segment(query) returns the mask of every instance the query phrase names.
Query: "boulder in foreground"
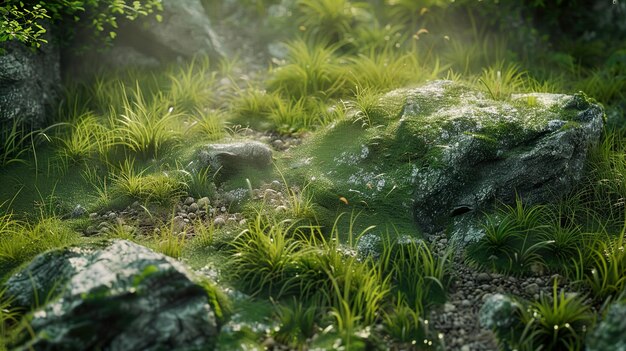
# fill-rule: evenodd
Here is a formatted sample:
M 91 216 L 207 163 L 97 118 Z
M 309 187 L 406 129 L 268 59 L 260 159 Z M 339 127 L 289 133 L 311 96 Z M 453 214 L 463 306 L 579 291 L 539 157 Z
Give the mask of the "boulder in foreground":
M 177 261 L 136 244 L 123 240 L 107 242 L 85 246 L 54 250 L 38 256 L 20 272 L 11 277 L 6 284 L 8 288 L 7 294 L 15 298 L 15 304 L 29 309 L 43 302 L 43 306 L 27 316 L 33 336 L 25 331 L 21 340 L 13 347 L 17 350 L 93 350 L 97 349 L 120 350 L 197 350 L 212 349 L 216 341 L 217 329 L 214 312 L 208 302 L 207 293 L 204 288 L 193 282 L 187 270 Z

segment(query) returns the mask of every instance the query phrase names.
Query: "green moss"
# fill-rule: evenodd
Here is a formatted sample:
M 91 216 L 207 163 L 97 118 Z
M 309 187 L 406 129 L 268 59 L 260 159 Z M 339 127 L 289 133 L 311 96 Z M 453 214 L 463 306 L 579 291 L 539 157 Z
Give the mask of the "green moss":
M 538 96 L 532 108 L 527 105 L 524 95 L 511 101 L 495 101 L 466 85 L 445 81 L 436 81 L 417 89 L 400 89 L 381 96 L 376 104 L 369 100 L 367 112 L 368 123 L 362 123 L 361 104 L 354 104 L 357 113 L 347 114 L 354 117 L 341 121 L 321 132 L 308 143 L 295 151 L 282 162 L 291 178 L 310 181 L 315 201 L 333 216 L 341 212 L 362 211 L 372 218 L 382 219 L 383 223 L 410 223 L 414 192 L 420 181 L 427 181 L 427 175 L 435 171 L 442 171 L 451 164 L 449 160 L 456 158 L 488 159 L 506 156 L 508 152 L 546 132 L 550 121 L 562 119 L 562 104 L 571 105 L 577 110 L 588 105 L 582 96 L 564 102 L 556 98 Z M 472 155 L 458 154 L 459 144 L 472 144 Z

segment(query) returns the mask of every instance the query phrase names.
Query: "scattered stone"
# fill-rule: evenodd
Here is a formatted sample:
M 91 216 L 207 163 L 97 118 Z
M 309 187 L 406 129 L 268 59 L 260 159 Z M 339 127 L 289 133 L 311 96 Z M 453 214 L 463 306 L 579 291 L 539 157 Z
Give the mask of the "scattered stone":
M 223 179 L 235 174 L 240 170 L 247 167 L 260 168 L 265 168 L 271 166 L 272 160 L 272 150 L 266 145 L 257 141 L 247 141 L 228 144 L 210 144 L 200 148 L 194 157 L 193 164 L 199 169 L 208 167 L 219 171 L 218 175 Z
M 216 218 L 215 218 L 213 223 L 215 227 L 221 227 L 225 225 L 226 223 L 226 222 L 222 217 L 218 217 Z
M 206 210 L 210 205 L 210 201 L 208 197 L 202 197 L 196 202 L 198 207 L 201 209 L 205 209 Z
M 451 303 L 450 302 L 446 302 L 443 308 L 446 313 L 452 312 L 456 310 L 456 306 L 455 306 Z
M 539 285 L 536 283 L 530 283 L 532 284 L 528 284 L 524 289 L 525 293 L 526 293 L 529 295 L 533 295 L 533 296 L 539 293 L 540 289 Z
M 89 226 L 85 229 L 84 234 L 87 236 L 91 236 L 95 235 L 99 233 L 99 231 L 95 226 L 91 225 L 92 226 Z
M 192 197 L 187 197 L 184 202 L 183 204 L 187 206 L 188 206 L 192 205 L 195 201 L 196 200 Z
M 87 212 L 87 211 L 82 205 L 78 204 L 74 207 L 74 208 L 70 214 L 70 218 L 77 218 L 82 216 L 86 214 Z
M 199 210 L 199 206 L 195 203 L 191 203 L 193 204 L 189 205 L 188 212 L 195 213 Z
M 488 273 L 482 272 L 477 275 L 476 280 L 481 283 L 487 283 L 492 281 L 492 280 L 491 276 Z
M 173 228 L 172 228 L 175 233 L 179 233 L 184 231 L 186 226 L 185 218 L 184 218 L 181 216 L 175 216 L 173 219 L 173 225 L 172 223 Z

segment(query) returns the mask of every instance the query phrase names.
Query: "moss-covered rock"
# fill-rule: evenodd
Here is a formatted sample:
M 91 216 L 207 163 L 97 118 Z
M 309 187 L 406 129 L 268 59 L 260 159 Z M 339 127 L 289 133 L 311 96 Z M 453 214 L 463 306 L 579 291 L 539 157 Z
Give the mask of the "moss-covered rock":
M 520 304 L 508 296 L 500 294 L 496 294 L 487 298 L 480 310 L 479 315 L 479 321 L 482 327 L 489 329 L 502 334 L 506 333 L 518 323 L 519 323 L 518 316 L 519 311 L 523 308 Z
M 336 210 L 347 204 L 355 204 L 390 218 L 412 218 L 423 232 L 430 233 L 440 230 L 451 223 L 488 209 L 497 201 L 513 202 L 517 194 L 530 203 L 548 202 L 568 190 L 581 178 L 588 148 L 599 139 L 603 124 L 603 109 L 582 94 L 571 95 L 553 94 L 515 94 L 510 101 L 497 101 L 470 87 L 449 81 L 435 81 L 420 87 L 395 90 L 381 97 L 376 106 L 353 114 L 359 117 L 341 121 L 329 127 L 307 145 L 294 152 L 289 164 L 295 174 L 308 179 L 318 202 L 325 207 Z M 469 239 L 467 231 L 456 231 L 458 239 Z
M 626 304 L 625 300 L 620 302 L 616 302 L 610 305 L 606 315 L 603 320 L 599 323 L 594 331 L 589 335 L 586 350 L 591 351 L 611 350 L 618 351 L 626 351 Z
M 24 330 L 22 337 L 13 347 L 17 350 L 43 349 L 68 350 L 102 349 L 115 350 L 197 350 L 212 349 L 217 338 L 217 327 L 214 312 L 210 304 L 206 289 L 193 281 L 192 277 L 179 262 L 136 244 L 122 240 L 106 242 L 50 251 L 37 257 L 26 267 L 7 281 L 7 294 L 15 298 L 14 304 L 34 311 L 25 317 L 29 327 Z

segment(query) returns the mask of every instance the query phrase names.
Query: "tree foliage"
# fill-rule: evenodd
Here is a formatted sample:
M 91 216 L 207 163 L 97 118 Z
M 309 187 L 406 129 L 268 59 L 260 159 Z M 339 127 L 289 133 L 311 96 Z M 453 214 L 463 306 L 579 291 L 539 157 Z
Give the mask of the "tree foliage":
M 78 22 L 91 28 L 97 37 L 102 37 L 106 42 L 115 38 L 119 19 L 134 20 L 162 10 L 161 0 L 143 0 L 139 1 L 117 0 L 58 0 L 54 1 L 32 0 L 19 1 L 15 0 L 5 0 L 0 7 L 0 42 L 11 41 L 17 41 L 35 48 L 47 42 L 44 35 L 47 31 L 46 21 L 54 26 L 59 26 L 63 23 L 72 22 Z M 156 14 L 156 19 L 160 21 L 160 15 Z

